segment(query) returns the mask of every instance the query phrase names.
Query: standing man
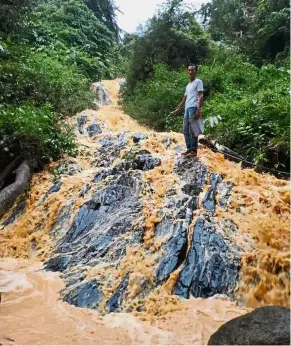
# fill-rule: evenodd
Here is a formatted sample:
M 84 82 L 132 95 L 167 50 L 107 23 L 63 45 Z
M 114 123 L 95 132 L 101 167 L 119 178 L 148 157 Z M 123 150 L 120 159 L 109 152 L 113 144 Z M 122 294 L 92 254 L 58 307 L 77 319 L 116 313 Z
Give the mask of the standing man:
M 188 67 L 188 73 L 190 80 L 189 84 L 187 85 L 185 93 L 182 101 L 178 108 L 174 111 L 169 114 L 174 115 L 181 111 L 185 104 L 185 109 L 183 127 L 183 131 L 185 139 L 187 151 L 182 154 L 184 155 L 193 157 L 197 157 L 198 141 L 198 137 L 204 130 L 204 125 L 203 120 L 201 116 L 201 110 L 203 103 L 203 84 L 200 79 L 196 78 L 196 74 L 198 69 L 198 65 L 194 64 L 190 64 Z

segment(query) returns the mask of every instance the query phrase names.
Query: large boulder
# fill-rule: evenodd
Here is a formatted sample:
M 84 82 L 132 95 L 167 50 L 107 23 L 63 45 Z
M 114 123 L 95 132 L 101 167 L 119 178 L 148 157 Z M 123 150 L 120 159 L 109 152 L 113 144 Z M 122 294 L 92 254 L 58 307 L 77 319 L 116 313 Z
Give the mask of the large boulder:
M 231 320 L 220 327 L 209 339 L 208 345 L 290 345 L 290 309 L 286 307 L 274 306 L 264 306 L 256 309 L 250 313 L 244 315 Z
M 102 82 L 96 82 L 98 83 L 93 83 L 91 87 L 91 91 L 95 94 L 95 102 L 97 106 L 104 105 L 110 105 L 111 103 L 110 97 L 109 93 L 107 89 L 103 84 Z

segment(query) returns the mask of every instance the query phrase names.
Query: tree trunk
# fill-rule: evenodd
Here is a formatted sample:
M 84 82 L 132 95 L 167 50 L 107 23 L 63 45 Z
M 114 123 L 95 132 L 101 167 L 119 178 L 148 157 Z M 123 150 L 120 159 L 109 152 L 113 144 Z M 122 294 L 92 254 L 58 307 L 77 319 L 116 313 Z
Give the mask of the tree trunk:
M 19 195 L 24 191 L 29 184 L 29 181 L 31 176 L 30 167 L 27 161 L 25 159 L 18 167 L 15 171 L 16 175 L 15 182 L 9 185 L 2 190 L 0 192 L 0 217 L 5 213 L 14 202 Z
M 12 172 L 20 163 L 23 158 L 20 156 L 18 156 L 8 165 L 0 175 L 0 191 L 5 182 L 5 181 L 8 175 L 12 173 Z

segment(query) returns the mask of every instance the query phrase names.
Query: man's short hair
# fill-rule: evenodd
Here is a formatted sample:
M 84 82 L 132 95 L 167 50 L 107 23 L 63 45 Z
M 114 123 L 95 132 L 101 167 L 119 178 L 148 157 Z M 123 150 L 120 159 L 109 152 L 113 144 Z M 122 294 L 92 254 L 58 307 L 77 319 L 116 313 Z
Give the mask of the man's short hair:
M 196 73 L 198 70 L 198 65 L 196 64 L 191 63 L 189 64 L 188 65 L 188 70 L 190 68 L 191 70 L 191 68 L 195 69 Z

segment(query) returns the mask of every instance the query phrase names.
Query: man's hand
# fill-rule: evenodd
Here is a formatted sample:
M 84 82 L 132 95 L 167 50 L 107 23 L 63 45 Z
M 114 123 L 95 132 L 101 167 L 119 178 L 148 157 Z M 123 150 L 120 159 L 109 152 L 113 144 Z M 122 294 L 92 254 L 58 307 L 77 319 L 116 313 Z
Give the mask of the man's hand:
M 171 115 L 175 115 L 181 110 L 177 109 L 173 111 L 169 114 Z
M 195 116 L 195 119 L 199 119 L 201 116 L 201 110 L 198 106 Z

